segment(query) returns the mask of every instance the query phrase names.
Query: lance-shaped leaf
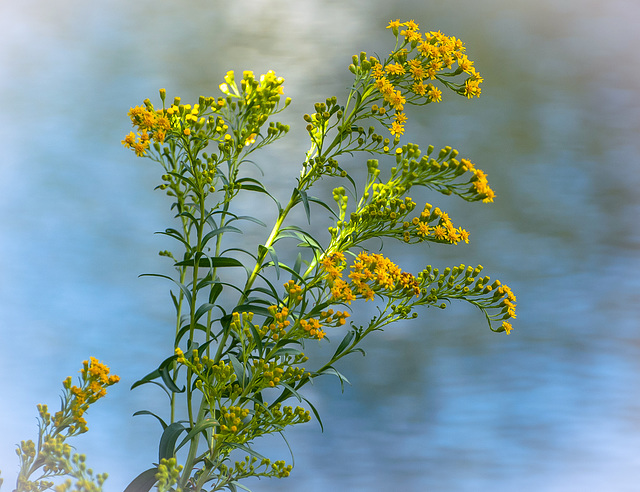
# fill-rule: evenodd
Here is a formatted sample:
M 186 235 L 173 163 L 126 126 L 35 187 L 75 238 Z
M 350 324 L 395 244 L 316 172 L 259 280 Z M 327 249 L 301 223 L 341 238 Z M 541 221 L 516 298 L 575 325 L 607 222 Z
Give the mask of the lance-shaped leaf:
M 127 487 L 123 492 L 147 492 L 157 483 L 156 475 L 159 470 L 155 467 L 147 470 L 143 472 L 134 479 Z
M 186 430 L 182 423 L 178 422 L 174 422 L 166 428 L 164 430 L 160 440 L 159 449 L 159 462 L 163 459 L 168 459 L 174 456 L 176 451 L 175 444 L 180 434 Z
M 208 257 L 202 256 L 198 261 L 198 266 L 205 268 L 233 267 L 243 267 L 244 265 L 238 260 L 234 258 L 226 257 Z M 184 266 L 193 267 L 195 263 L 195 259 L 190 259 L 175 263 L 175 266 Z

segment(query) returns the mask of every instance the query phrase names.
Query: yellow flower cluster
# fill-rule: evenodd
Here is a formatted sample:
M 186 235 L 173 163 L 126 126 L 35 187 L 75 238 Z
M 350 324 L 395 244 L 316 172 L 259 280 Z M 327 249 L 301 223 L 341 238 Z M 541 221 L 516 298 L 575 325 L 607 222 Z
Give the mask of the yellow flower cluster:
M 425 84 L 424 80 L 436 80 L 468 98 L 479 97 L 481 92 L 480 85 L 483 79 L 465 54 L 465 47 L 461 40 L 451 36 L 447 36 L 438 31 L 421 34 L 417 23 L 412 20 L 402 23 L 397 20 L 390 22 L 388 26 L 400 42 L 399 35 L 404 38 L 401 47 L 392 53 L 387 61 L 382 63 L 372 56 L 369 61 L 376 89 L 382 96 L 384 102 L 382 108 L 374 104 L 371 109 L 374 115 L 385 116 L 387 106 L 394 111 L 394 118 L 389 130 L 392 135 L 402 135 L 407 117 L 403 112 L 405 103 L 423 104 L 442 101 L 442 91 L 431 83 Z M 457 85 L 439 76 L 455 76 L 464 72 L 470 75 L 463 84 Z
M 480 169 L 476 169 L 473 163 L 466 159 L 461 159 L 460 163 L 462 168 L 472 172 L 474 176 L 471 180 L 474 188 L 478 195 L 483 195 L 485 196 L 482 201 L 486 203 L 494 201 L 495 193 L 489 186 L 486 173 Z
M 109 375 L 110 369 L 92 356 L 89 361 L 84 360 L 81 372 L 81 386 L 71 385 L 72 379 L 69 375 L 62 384 L 69 394 L 66 403 L 61 410 L 54 415 L 53 422 L 56 427 L 60 428 L 69 427 L 69 434 L 82 433 L 88 431 L 86 421 L 83 417 L 89 406 L 106 395 L 106 388 L 118 382 L 120 378 L 116 375 Z M 46 421 L 50 418 L 45 405 L 38 407 L 42 418 Z
M 288 304 L 291 306 L 296 306 L 302 301 L 303 297 L 303 288 L 292 279 L 283 285 L 288 295 Z
M 252 71 L 243 71 L 243 77 L 240 82 L 240 86 L 236 83 L 234 71 L 228 71 L 224 78 L 225 82 L 218 87 L 228 98 L 228 103 L 232 105 L 237 104 L 239 108 L 245 108 L 246 113 L 240 135 L 238 135 L 238 146 L 249 146 L 255 143 L 260 127 L 267 121 L 269 114 L 275 112 L 280 101 L 280 96 L 284 93 L 283 89 L 284 77 L 279 77 L 271 70 L 256 79 Z M 288 97 L 285 101 L 285 106 L 291 102 Z
M 516 319 L 516 297 L 508 286 L 504 284 L 501 284 L 499 280 L 495 280 L 495 284 L 497 284 L 496 293 L 496 297 L 503 296 L 501 303 L 505 316 L 511 319 Z M 512 325 L 506 320 L 502 322 L 502 328 L 508 335 L 512 329 Z
M 331 289 L 331 297 L 337 301 L 349 303 L 360 297 L 366 301 L 375 299 L 375 294 L 382 291 L 386 294 L 391 294 L 399 291 L 405 293 L 409 292 L 417 296 L 421 293 L 417 279 L 411 274 L 403 271 L 390 260 L 382 255 L 363 251 L 355 258 L 348 275 L 348 281 L 342 278 L 344 255 L 339 252 L 334 253 L 325 258 L 321 265 L 325 272 L 327 283 Z M 345 317 L 346 312 L 340 314 Z
M 127 148 L 131 148 L 138 156 L 145 156 L 151 139 L 159 143 L 164 143 L 168 131 L 171 129 L 171 124 L 167 116 L 161 112 L 156 112 L 149 103 L 144 107 L 138 106 L 131 108 L 128 114 L 134 127 L 136 128 L 136 132 L 130 132 L 121 143 Z
M 314 318 L 307 319 L 300 319 L 299 323 L 302 329 L 311 337 L 320 340 L 326 336 L 326 332 L 323 330 L 319 320 Z
M 412 238 L 418 238 L 419 241 L 428 240 L 439 242 L 444 242 L 452 244 L 456 244 L 462 241 L 469 243 L 469 232 L 462 228 L 455 228 L 447 213 L 438 208 L 432 209 L 432 205 L 427 203 L 424 208 L 419 217 L 414 217 L 411 222 L 406 221 L 403 223 L 404 235 L 403 237 L 405 242 L 410 242 Z M 435 222 L 437 219 L 438 223 L 434 226 L 429 225 L 430 222 Z
M 273 318 L 273 322 L 268 325 L 268 329 L 271 333 L 272 340 L 277 340 L 286 335 L 286 329 L 290 326 L 289 313 L 289 309 L 285 307 L 278 308 L 278 306 L 274 305 L 267 308 Z

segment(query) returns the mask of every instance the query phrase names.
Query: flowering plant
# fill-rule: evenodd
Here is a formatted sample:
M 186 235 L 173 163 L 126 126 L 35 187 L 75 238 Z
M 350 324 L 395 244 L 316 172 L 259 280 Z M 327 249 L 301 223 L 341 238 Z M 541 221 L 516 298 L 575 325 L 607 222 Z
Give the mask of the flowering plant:
M 361 342 L 370 334 L 400 320 L 417 317 L 418 306 L 444 308 L 454 299 L 467 301 L 482 310 L 492 331 L 510 333 L 516 298 L 507 286 L 480 274 L 483 268 L 463 265 L 440 269 L 427 265 L 417 274 L 406 272 L 386 256 L 368 251 L 368 240 L 390 238 L 410 244 L 427 242 L 451 245 L 469 241 L 469 232 L 455 225 L 447 213 L 428 203 L 420 207 L 408 194 L 417 186 L 470 201 L 492 202 L 495 196 L 484 173 L 451 147 L 421 150 L 415 143 L 400 143 L 408 118 L 403 108 L 441 102 L 445 88 L 471 99 L 480 95 L 482 79 L 466 55 L 463 42 L 438 32 L 421 33 L 416 22 L 391 21 L 388 27 L 395 37 L 395 47 L 385 60 L 359 53 L 349 67 L 355 79 L 345 101 L 333 96 L 315 104 L 314 112 L 304 115 L 310 144 L 288 202 L 282 203 L 245 169 L 256 151 L 287 135 L 290 126 L 270 119 L 289 106 L 290 98 L 283 98 L 283 79 L 271 71 L 257 78 L 247 70 L 239 80 L 229 71 L 220 87 L 222 97 L 200 97 L 196 104 L 183 104 L 178 96 L 168 103 L 165 89 L 160 90 L 161 107 L 156 107 L 148 100 L 128 112 L 135 129 L 121 142 L 138 156 L 150 158 L 163 167 L 162 182 L 158 187 L 171 198 L 176 224 L 161 233 L 175 241 L 176 250 L 159 252 L 173 263 L 174 275 L 150 274 L 172 281 L 171 298 L 176 314 L 174 345 L 162 363 L 132 386 L 156 384 L 168 395 L 169 409 L 161 414 L 144 409 L 136 414 L 154 416 L 162 428 L 157 463 L 134 479 L 124 492 L 146 492 L 155 486 L 159 491 L 248 490 L 243 483 L 249 477 L 287 477 L 293 466 L 261 455 L 255 447 L 256 438 L 316 419 L 322 424 L 318 412 L 302 391 L 305 385 L 321 375 L 335 375 L 342 385 L 348 380 L 335 366 L 343 357 L 362 351 Z M 278 215 L 264 241 L 252 248 L 232 240 L 249 225 L 267 226 L 256 217 L 241 214 L 237 202 L 252 197 L 272 202 Z M 315 206 L 331 214 L 328 240 L 318 239 L 308 228 L 290 221 L 291 211 L 300 207 L 310 224 Z M 324 343 L 335 336 L 340 340 L 323 361 L 309 360 L 303 351 L 310 342 Z M 367 155 L 365 183 L 356 183 L 345 158 Z M 376 305 L 376 315 L 362 323 L 348 320 L 367 300 Z M 333 202 L 310 194 L 320 180 L 334 181 Z M 291 238 L 298 243 L 297 255 L 285 259 L 283 247 Z
M 102 490 L 102 485 L 107 477 L 106 473 L 94 475 L 93 469 L 87 468 L 85 455 L 73 453 L 70 445 L 66 442 L 68 438 L 87 432 L 88 428 L 84 415 L 91 405 L 106 395 L 106 388 L 118 382 L 119 376 L 109 374 L 111 369 L 91 356 L 90 361 L 84 361 L 80 374 L 80 386 L 72 385 L 72 377 L 67 377 L 63 383 L 63 395 L 61 399 L 61 409 L 52 416 L 47 405 L 37 405 L 39 416 L 39 434 L 37 443 L 31 440 L 22 441 L 16 450 L 20 463 L 15 492 L 38 492 L 51 489 L 54 485 L 52 478 L 67 476 L 67 480 L 54 488 L 58 492 L 71 491 L 73 486 L 74 492 L 97 492 Z

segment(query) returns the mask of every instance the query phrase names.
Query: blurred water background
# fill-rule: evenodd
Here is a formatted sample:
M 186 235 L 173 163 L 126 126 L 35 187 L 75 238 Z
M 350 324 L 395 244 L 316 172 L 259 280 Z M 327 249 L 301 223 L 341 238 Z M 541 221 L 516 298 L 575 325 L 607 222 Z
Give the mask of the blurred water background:
M 90 432 L 74 442 L 96 471 L 111 473 L 105 490 L 118 491 L 156 459 L 159 427 L 150 417 L 130 417 L 134 411 L 163 405 L 162 396 L 150 388 L 129 392 L 129 386 L 163 359 L 171 343 L 173 315 L 165 282 L 137 278 L 140 273 L 165 271 L 168 264 L 155 253 L 167 246 L 153 232 L 166 228 L 168 200 L 154 189 L 160 172 L 151 161 L 137 159 L 119 144 L 129 127 L 126 111 L 162 88 L 186 101 L 213 94 L 227 69 L 273 70 L 286 78 L 285 91 L 295 101 L 281 119 L 294 128 L 262 161 L 265 182 L 286 200 L 306 148 L 302 116 L 317 101 L 347 92 L 350 56 L 363 50 L 385 56 L 393 42 L 387 21 L 415 19 L 423 30 L 438 30 L 461 38 L 485 81 L 481 98 L 470 102 L 447 92 L 442 104 L 411 112 L 406 141 L 456 147 L 487 173 L 498 198 L 493 205 L 469 204 L 430 194 L 414 198 L 438 204 L 471 233 L 471 245 L 399 249 L 403 269 L 482 263 L 486 273 L 509 284 L 518 296 L 518 317 L 510 337 L 489 332 L 480 313 L 462 304 L 442 311 L 427 310 L 416 320 L 389 328 L 366 342 L 367 357 L 348 360 L 340 367 L 353 384 L 341 396 L 338 381 L 323 380 L 306 391 L 324 417 L 325 433 L 314 422 L 288 433 L 297 464 L 290 479 L 255 482 L 253 491 L 542 491 L 638 491 L 640 486 L 640 268 L 639 186 L 640 4 L 632 0 L 437 0 L 429 1 L 335 0 L 135 1 L 24 0 L 0 2 L 0 177 L 0 467 L 7 491 L 13 486 L 17 469 L 14 444 L 36 436 L 36 402 L 56 407 L 61 381 L 91 355 L 105 361 L 124 380 L 88 414 Z M 265 441 L 262 451 L 287 459 L 286 447 L 279 441 Z M 326 228 L 325 214 L 315 212 L 320 229 Z M 264 210 L 262 204 L 247 203 L 247 212 Z

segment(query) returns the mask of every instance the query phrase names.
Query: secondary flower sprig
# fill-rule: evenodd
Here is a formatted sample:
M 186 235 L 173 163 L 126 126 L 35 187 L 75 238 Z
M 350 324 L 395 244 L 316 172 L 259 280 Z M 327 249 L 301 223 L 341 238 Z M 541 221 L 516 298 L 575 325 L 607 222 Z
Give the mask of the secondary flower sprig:
M 70 491 L 73 486 L 76 491 L 91 492 L 102 491 L 102 486 L 107 477 L 107 473 L 94 475 L 93 471 L 87 467 L 85 455 L 73 453 L 70 445 L 66 442 L 68 438 L 87 432 L 87 423 L 84 416 L 90 406 L 106 395 L 107 388 L 118 382 L 120 377 L 110 374 L 110 368 L 92 357 L 83 363 L 83 367 L 80 372 L 79 385 L 73 385 L 71 376 L 63 381 L 63 395 L 61 399 L 61 409 L 52 416 L 47 405 L 38 404 L 39 420 L 39 433 L 37 443 L 31 440 L 22 441 L 17 451 L 20 461 L 20 467 L 16 487 L 17 492 L 40 492 L 54 487 L 54 478 L 68 476 L 66 481 L 55 487 L 56 492 Z

